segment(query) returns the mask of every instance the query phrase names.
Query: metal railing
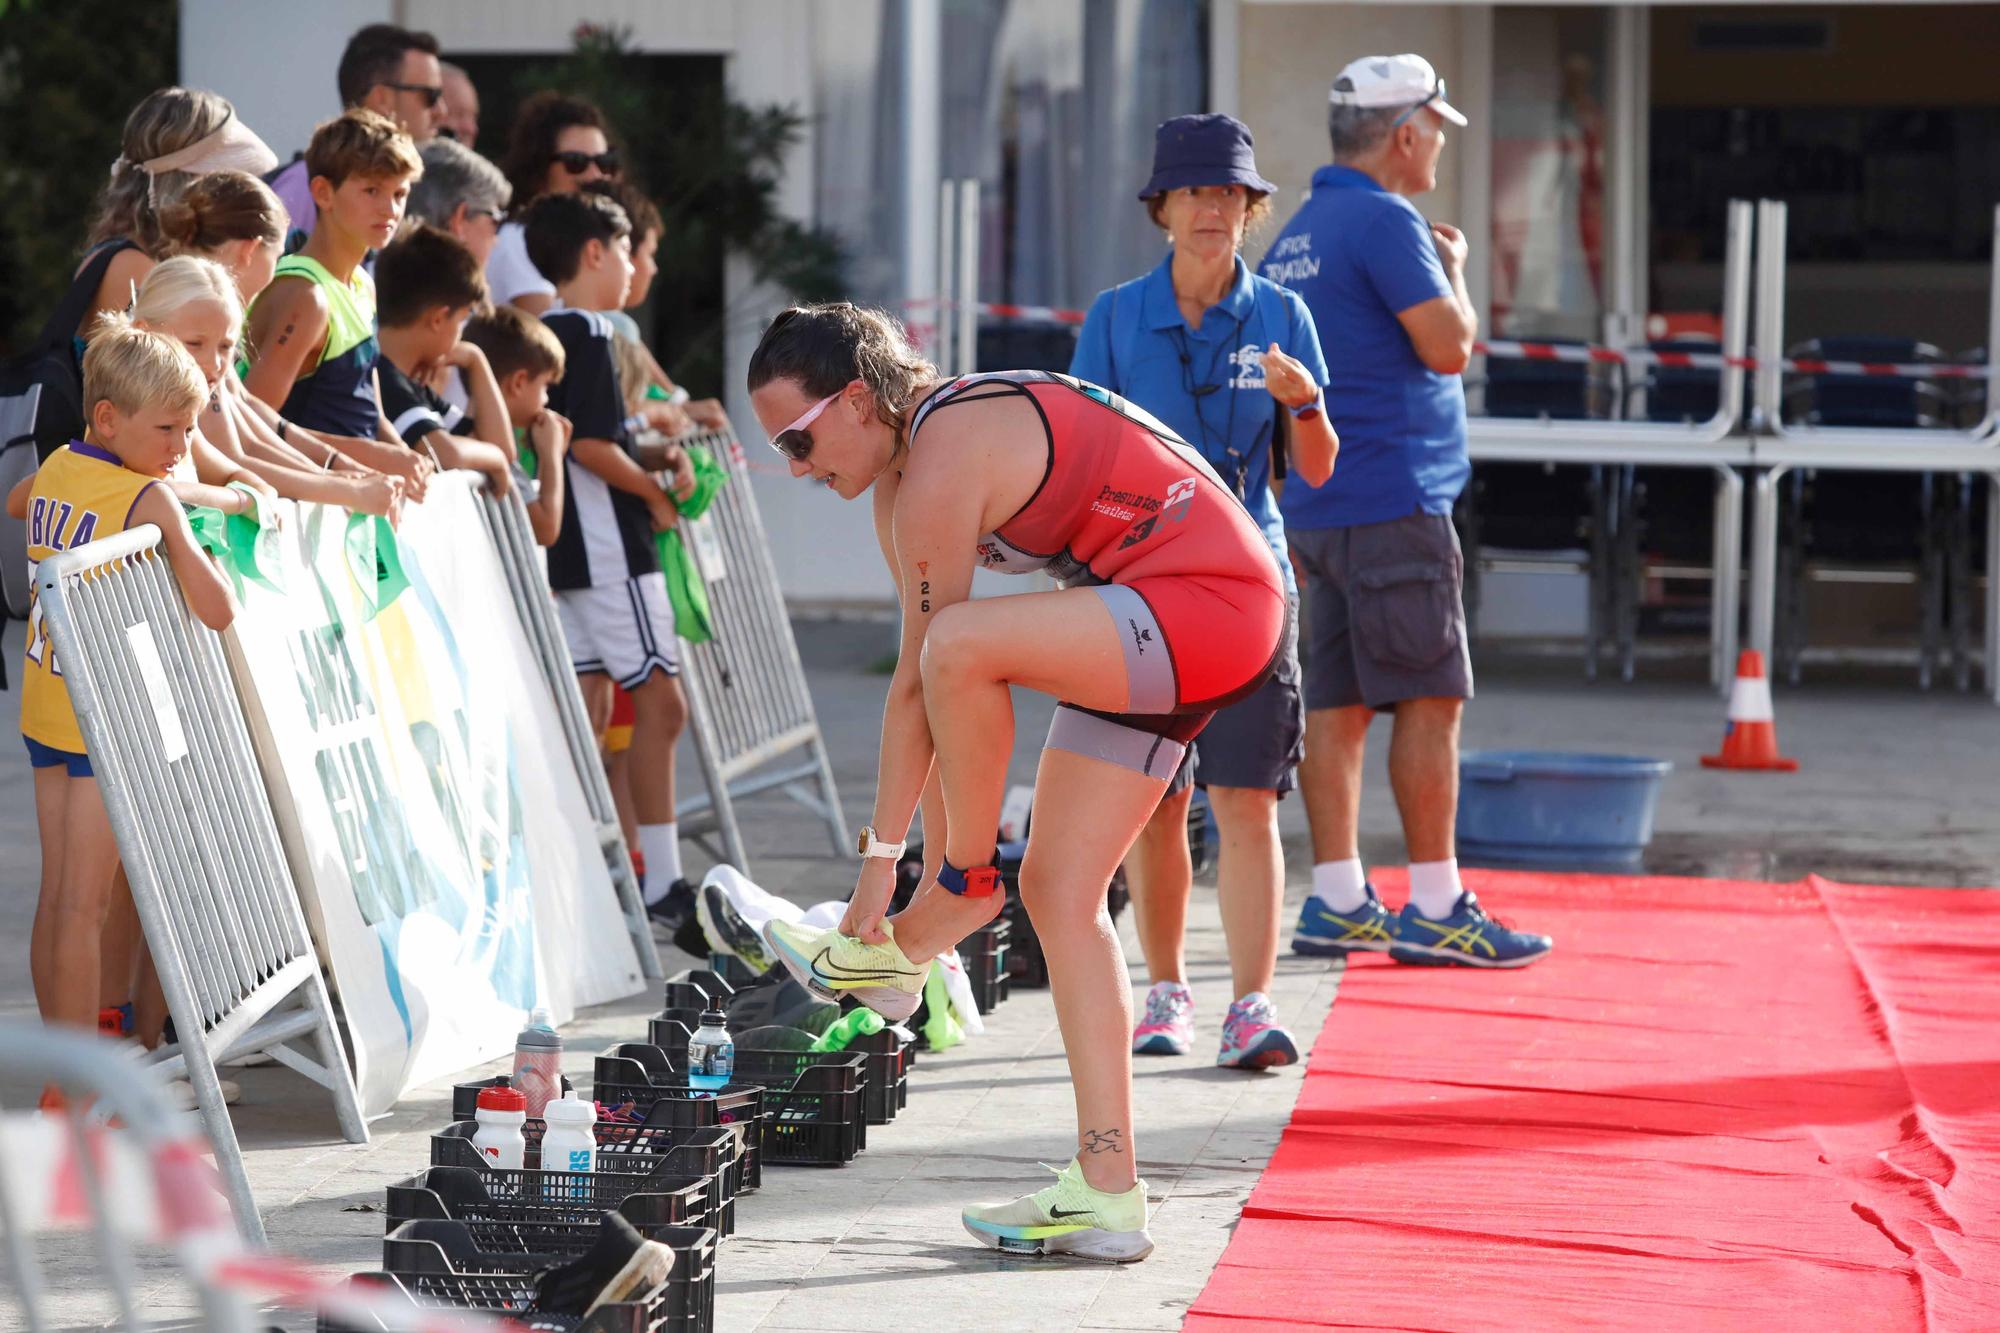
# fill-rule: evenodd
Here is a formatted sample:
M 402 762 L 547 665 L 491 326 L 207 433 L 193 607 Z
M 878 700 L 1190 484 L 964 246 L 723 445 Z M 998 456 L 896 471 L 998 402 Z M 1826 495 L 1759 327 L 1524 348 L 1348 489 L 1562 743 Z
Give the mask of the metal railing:
M 681 800 L 677 813 L 683 837 L 720 836 L 722 856 L 740 869 L 748 868 L 748 856 L 734 808 L 736 799 L 778 789 L 823 821 L 836 853 L 851 850 L 828 757 L 741 446 L 732 427 L 676 439 L 710 448 L 729 474 L 706 514 L 689 526 L 686 537 L 698 547 L 710 536 L 722 568 L 706 571 L 715 638 L 704 644 L 686 644 L 682 681 L 707 795 Z
M 500 497 L 485 490 L 479 510 L 505 574 L 518 616 L 554 702 L 572 764 L 581 786 L 645 978 L 657 981 L 665 976 L 645 909 L 642 888 L 635 873 L 599 751 L 553 603 L 542 561 L 518 487 Z
M 262 1225 L 214 1067 L 219 1058 L 261 1052 L 329 1089 L 342 1133 L 353 1143 L 369 1139 L 343 1047 L 219 637 L 191 617 L 160 545 L 159 528 L 144 525 L 41 561 L 35 590 L 73 703 L 179 1041 L 161 1055 L 185 1068 L 243 1236 L 261 1243 Z M 291 1044 L 309 1036 L 317 1051 L 310 1055 Z

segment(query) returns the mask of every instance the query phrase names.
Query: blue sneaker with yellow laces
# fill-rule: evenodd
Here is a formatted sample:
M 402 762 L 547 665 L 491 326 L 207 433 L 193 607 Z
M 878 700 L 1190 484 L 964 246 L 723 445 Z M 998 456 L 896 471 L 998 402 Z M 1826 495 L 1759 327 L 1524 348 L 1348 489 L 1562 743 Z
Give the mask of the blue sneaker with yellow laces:
M 1470 891 L 1462 892 L 1449 916 L 1439 921 L 1422 915 L 1411 902 L 1393 920 L 1390 955 L 1395 961 L 1423 965 L 1451 965 L 1491 968 L 1513 968 L 1526 966 L 1549 954 L 1554 944 L 1549 936 L 1514 930 L 1487 914 Z
M 1354 951 L 1386 952 L 1390 949 L 1396 917 L 1381 902 L 1371 883 L 1364 886 L 1366 897 L 1362 906 L 1351 912 L 1337 912 L 1317 897 L 1309 896 L 1303 904 L 1291 948 L 1300 955 L 1343 957 Z

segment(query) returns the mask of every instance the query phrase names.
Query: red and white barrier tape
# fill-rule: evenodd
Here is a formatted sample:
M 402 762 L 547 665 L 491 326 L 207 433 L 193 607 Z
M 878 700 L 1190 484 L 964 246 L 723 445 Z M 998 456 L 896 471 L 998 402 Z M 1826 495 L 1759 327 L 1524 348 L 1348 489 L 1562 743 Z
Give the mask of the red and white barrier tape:
M 1668 368 L 1721 369 L 1727 367 L 1757 369 L 1760 363 L 1755 357 L 1728 357 L 1721 353 L 1637 348 L 1623 349 L 1587 344 L 1556 344 L 1506 340 L 1475 342 L 1474 351 L 1491 356 L 1552 362 L 1635 365 L 1657 365 Z M 1778 364 L 1791 373 L 1876 377 L 1951 379 L 1989 378 L 1993 371 L 1985 364 L 1871 362 L 1787 357 Z
M 1609 364 L 1691 369 L 1758 368 L 1761 363 L 1754 357 L 1731 358 L 1719 352 L 1619 348 L 1590 344 L 1557 344 L 1511 340 L 1492 340 L 1474 343 L 1474 352 L 1492 357 L 1568 363 Z M 1871 362 L 1787 357 L 1779 363 L 1787 373 L 1929 379 L 1991 379 L 1994 370 L 1985 364 Z M 981 302 L 973 308 L 978 315 L 1021 322 L 1081 325 L 1086 312 L 1045 306 Z M 955 302 L 928 300 L 905 302 L 905 308 L 955 308 Z
M 131 1138 L 102 1124 L 81 1124 L 75 1132 L 66 1119 L 44 1115 L 0 1118 L 0 1149 L 14 1163 L 40 1163 L 40 1171 L 11 1170 L 0 1182 L 10 1224 L 35 1231 L 78 1232 L 92 1228 L 92 1198 L 85 1180 L 86 1169 L 98 1179 L 100 1197 L 115 1210 L 103 1219 L 108 1242 L 156 1243 L 172 1247 L 184 1268 L 206 1282 L 251 1302 L 322 1311 L 342 1319 L 406 1333 L 499 1333 L 516 1325 L 487 1314 L 418 1307 L 396 1291 L 356 1286 L 295 1259 L 245 1250 L 237 1233 L 206 1141 L 196 1138 L 173 1140 L 147 1151 Z

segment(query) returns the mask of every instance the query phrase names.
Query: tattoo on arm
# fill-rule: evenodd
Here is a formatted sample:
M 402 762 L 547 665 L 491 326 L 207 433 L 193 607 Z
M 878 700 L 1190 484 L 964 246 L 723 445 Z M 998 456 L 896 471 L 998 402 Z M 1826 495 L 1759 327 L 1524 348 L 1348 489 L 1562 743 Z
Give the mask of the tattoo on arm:
M 295 322 L 288 322 L 275 342 L 281 346 L 287 343 L 295 328 Z
M 1094 1155 L 1103 1152 L 1123 1153 L 1125 1149 L 1123 1132 L 1118 1128 L 1105 1130 L 1085 1129 L 1084 1136 L 1083 1151 Z
M 920 612 L 929 613 L 931 609 L 930 596 L 931 589 L 927 578 L 928 562 L 918 561 L 917 566 L 919 573 L 919 584 Z

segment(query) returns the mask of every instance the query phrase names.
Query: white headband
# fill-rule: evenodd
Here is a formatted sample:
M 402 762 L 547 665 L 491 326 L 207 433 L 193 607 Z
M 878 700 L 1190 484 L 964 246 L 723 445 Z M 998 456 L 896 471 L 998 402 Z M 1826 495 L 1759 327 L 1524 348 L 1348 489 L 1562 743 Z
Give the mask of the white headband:
M 264 141 L 238 119 L 232 111 L 218 128 L 206 137 L 179 150 L 136 164 L 141 170 L 154 177 L 175 170 L 197 175 L 228 169 L 240 170 L 252 175 L 262 175 L 278 166 L 278 158 Z

